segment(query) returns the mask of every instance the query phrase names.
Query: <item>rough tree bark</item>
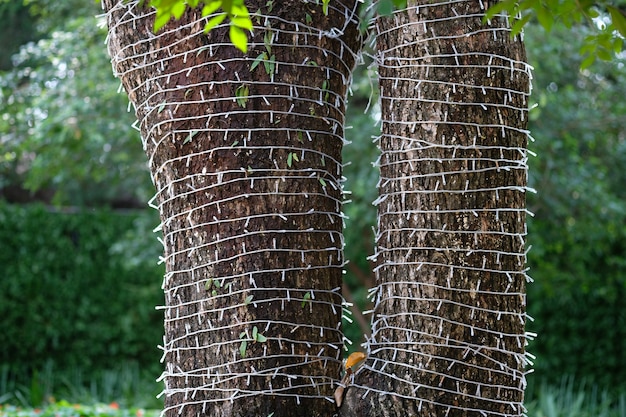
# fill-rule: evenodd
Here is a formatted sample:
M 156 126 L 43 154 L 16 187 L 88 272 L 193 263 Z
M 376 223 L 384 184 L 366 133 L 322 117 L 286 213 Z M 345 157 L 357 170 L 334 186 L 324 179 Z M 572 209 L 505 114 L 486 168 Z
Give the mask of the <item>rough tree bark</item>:
M 343 265 L 341 162 L 345 96 L 359 44 L 353 1 L 333 2 L 326 17 L 320 5 L 295 1 L 276 2 L 246 1 L 256 25 L 246 58 L 229 43 L 227 23 L 203 35 L 204 21 L 197 10 L 188 10 L 179 21 L 171 22 L 157 35 L 152 33 L 153 13 L 130 1 L 104 0 L 110 30 L 108 42 L 114 68 L 134 105 L 157 193 L 154 199 L 161 216 L 166 265 L 165 290 L 165 408 L 167 416 L 331 416 L 336 408 L 330 400 L 341 365 L 341 272 Z
M 485 25 L 481 20 L 487 4 L 479 1 L 429 2 L 409 1 L 407 9 L 376 20 L 382 111 L 381 172 L 376 259 L 377 286 L 369 360 L 357 375 L 341 410 L 344 416 L 522 416 L 525 355 L 525 259 L 526 113 L 530 77 L 521 40 L 510 38 L 505 18 L 497 18 Z

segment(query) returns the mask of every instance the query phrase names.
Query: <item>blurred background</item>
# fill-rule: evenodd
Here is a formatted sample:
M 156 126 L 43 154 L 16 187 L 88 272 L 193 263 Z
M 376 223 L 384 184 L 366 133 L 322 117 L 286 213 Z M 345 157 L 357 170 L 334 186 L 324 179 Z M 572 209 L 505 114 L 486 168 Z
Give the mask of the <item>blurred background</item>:
M 131 128 L 134 118 L 117 80 L 113 78 L 104 40 L 107 33 L 94 16 L 101 12 L 97 3 L 81 0 L 0 1 L 0 289 L 0 403 L 32 408 L 64 400 L 80 403 L 113 402 L 124 407 L 159 408 L 160 351 L 156 348 L 162 341 L 162 316 L 154 307 L 163 303 L 161 284 L 163 269 L 157 262 L 162 249 L 152 231 L 158 224 L 158 214 L 146 206 L 153 193 L 138 132 Z M 525 32 L 529 62 L 535 67 L 532 102 L 538 106 L 530 113 L 532 135 L 529 182 L 539 192 L 528 196 L 528 207 L 536 215 L 528 220 L 529 267 L 534 283 L 528 286 L 529 331 L 540 334 L 528 348 L 537 358 L 529 382 L 527 406 L 531 416 L 626 416 L 626 88 L 626 55 L 579 70 L 585 28 L 567 31 L 556 28 L 548 34 L 531 23 Z M 349 263 L 343 292 L 354 305 L 351 324 L 346 322 L 345 332 L 354 342 L 350 350 L 358 349 L 370 321 L 359 312 L 369 309 L 365 295 L 374 282 L 367 256 L 372 255 L 377 173 L 372 164 L 378 153 L 371 139 L 378 134 L 375 73 L 366 63 L 357 69 L 349 105 L 347 140 L 353 142 L 344 151 L 347 198 L 346 253 Z

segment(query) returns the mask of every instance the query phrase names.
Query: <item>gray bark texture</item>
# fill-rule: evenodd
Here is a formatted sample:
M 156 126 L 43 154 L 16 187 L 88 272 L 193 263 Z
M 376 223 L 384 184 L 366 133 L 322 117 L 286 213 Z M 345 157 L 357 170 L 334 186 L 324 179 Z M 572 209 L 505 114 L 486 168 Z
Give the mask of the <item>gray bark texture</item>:
M 188 10 L 179 21 L 172 21 L 156 35 L 152 32 L 154 17 L 152 10 L 114 0 L 103 0 L 109 23 L 108 43 L 114 69 L 134 105 L 157 193 L 154 201 L 161 215 L 166 267 L 164 360 L 165 416 L 331 416 L 336 408 L 330 400 L 340 372 L 343 337 L 340 327 L 342 311 L 341 276 L 343 265 L 341 162 L 346 92 L 360 43 L 354 13 L 354 1 L 333 2 L 326 17 L 320 5 L 295 1 L 276 2 L 246 1 L 255 27 L 246 57 L 229 43 L 227 22 L 205 34 L 199 10 Z
M 530 79 L 522 41 L 510 38 L 506 19 L 499 17 L 487 24 L 481 21 L 487 4 L 476 1 L 437 3 L 409 1 L 407 9 L 375 20 L 380 74 L 382 122 L 377 247 L 375 256 L 377 285 L 369 358 L 348 389 L 341 414 L 347 416 L 521 416 L 525 377 L 525 261 L 526 113 Z

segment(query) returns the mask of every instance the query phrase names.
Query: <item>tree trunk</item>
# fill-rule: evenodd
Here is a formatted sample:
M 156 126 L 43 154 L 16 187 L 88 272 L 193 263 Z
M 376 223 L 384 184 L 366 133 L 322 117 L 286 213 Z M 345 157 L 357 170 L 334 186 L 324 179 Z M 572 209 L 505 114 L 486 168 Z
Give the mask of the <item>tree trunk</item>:
M 346 92 L 359 45 L 354 1 L 333 1 L 326 17 L 321 5 L 291 1 L 279 2 L 247 1 L 255 27 L 247 55 L 243 55 L 229 43 L 227 21 L 205 35 L 199 10 L 188 10 L 179 21 L 171 22 L 156 35 L 151 32 L 155 14 L 133 2 L 105 0 L 109 27 L 108 44 L 114 68 L 135 108 L 156 191 L 154 202 L 160 211 L 166 269 L 163 287 L 165 293 L 164 382 L 166 416 L 331 416 L 335 409 L 331 399 L 340 372 L 343 337 L 340 327 L 342 310 L 341 275 L 343 264 L 341 160 Z
M 521 39 L 511 39 L 506 18 L 500 16 L 483 25 L 481 20 L 487 5 L 479 0 L 431 4 L 410 1 L 407 9 L 376 20 L 382 115 L 378 224 L 375 253 L 377 285 L 373 294 L 375 304 L 368 360 L 348 390 L 343 416 L 523 416 L 523 392 L 525 385 L 525 256 L 526 126 L 530 76 Z

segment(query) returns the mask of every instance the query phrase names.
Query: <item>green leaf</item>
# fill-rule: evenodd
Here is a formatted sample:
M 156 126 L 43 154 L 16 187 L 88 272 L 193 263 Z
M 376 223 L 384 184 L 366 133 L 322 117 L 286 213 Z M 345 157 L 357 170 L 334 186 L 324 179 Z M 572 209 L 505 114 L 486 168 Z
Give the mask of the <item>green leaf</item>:
M 252 21 L 249 16 L 237 16 L 231 18 L 231 24 L 232 24 L 242 29 L 247 30 L 252 30 L 253 26 Z
M 246 297 L 244 301 L 244 305 L 249 305 L 251 303 L 254 296 L 252 295 L 250 295 Z
M 608 49 L 603 46 L 602 46 L 597 49 L 597 56 L 601 59 L 605 61 L 609 61 L 612 59 L 612 55 L 609 49 Z
M 259 332 L 257 326 L 254 326 L 252 330 L 252 338 L 255 342 L 259 342 L 262 343 L 268 340 L 267 339 L 267 338 Z
M 233 16 L 238 17 L 249 17 L 249 12 L 243 1 L 242 0 L 240 1 L 236 1 L 232 6 L 230 10 L 230 14 Z
M 626 37 L 626 17 L 621 11 L 621 10 L 613 6 L 607 6 L 612 20 L 613 25 L 615 28 L 622 36 Z
M 202 10 L 202 16 L 205 17 L 213 13 L 219 9 L 222 5 L 222 1 L 218 1 L 212 1 L 204 6 Z
M 379 0 L 377 4 L 377 10 L 379 15 L 384 16 L 390 16 L 392 13 L 394 9 L 394 5 L 392 0 Z
M 248 40 L 247 36 L 244 31 L 244 30 L 237 26 L 231 25 L 229 33 L 230 39 L 233 44 L 236 48 L 240 50 L 244 53 L 247 53 L 247 49 L 248 45 L 247 44 Z
M 275 68 L 275 55 L 273 55 L 269 57 L 269 59 L 263 61 L 266 73 L 269 75 L 273 75 Z
M 206 24 L 204 28 L 204 33 L 207 33 L 214 28 L 220 24 L 224 21 L 227 15 L 223 12 L 209 19 Z
M 524 15 L 521 19 L 516 19 L 512 25 L 511 28 L 511 37 L 515 37 L 516 35 L 520 34 L 523 29 L 523 27 L 527 24 L 530 19 L 532 15 L 528 13 Z
M 487 22 L 497 15 L 503 12 L 507 12 L 509 15 L 514 16 L 517 14 L 517 0 L 506 0 L 497 2 L 492 6 L 488 8 L 483 19 L 483 23 Z
M 249 93 L 249 88 L 247 85 L 243 84 L 237 88 L 235 92 L 236 100 L 237 104 L 241 107 L 245 108 L 247 104 Z
M 586 12 L 589 17 L 592 18 L 596 18 L 600 16 L 600 14 L 598 10 L 594 9 L 588 9 Z M 570 27 L 572 26 L 567 26 Z
M 618 54 L 622 52 L 623 46 L 623 39 L 621 38 L 615 38 L 613 44 L 613 50 L 615 54 Z
M 306 305 L 307 301 L 309 301 L 311 298 L 311 294 L 312 293 L 308 292 L 304 294 L 302 304 L 301 302 L 301 306 L 303 309 Z
M 270 28 L 267 28 L 264 34 L 264 44 L 268 54 L 271 54 L 271 46 L 272 32 Z
M 245 341 L 242 341 L 239 348 L 239 352 L 242 358 L 244 358 L 246 357 L 247 341 L 243 340 Z
M 588 53 L 581 63 L 580 67 L 581 69 L 585 69 L 591 66 L 595 61 L 595 55 L 591 53 L 589 55 Z
M 262 53 L 256 57 L 252 64 L 250 68 L 250 71 L 254 71 L 255 68 L 262 62 L 267 58 L 267 54 L 268 53 L 264 52 Z
M 290 152 L 287 157 L 287 163 L 288 167 L 292 168 L 293 161 L 299 162 L 299 159 L 296 153 L 294 152 Z
M 160 13 L 162 14 L 157 13 L 155 20 L 154 27 L 154 31 L 156 32 L 162 28 L 169 22 L 170 18 L 171 17 L 169 13 Z
M 176 19 L 180 19 L 180 18 L 183 14 L 187 8 L 187 4 L 184 2 L 177 2 L 172 6 L 171 13 Z
M 550 11 L 543 7 L 539 7 L 535 9 L 537 18 L 542 27 L 548 32 L 551 30 L 554 22 L 554 17 Z
M 197 130 L 195 131 L 191 131 L 188 135 L 183 142 L 183 144 L 189 143 L 198 132 Z

